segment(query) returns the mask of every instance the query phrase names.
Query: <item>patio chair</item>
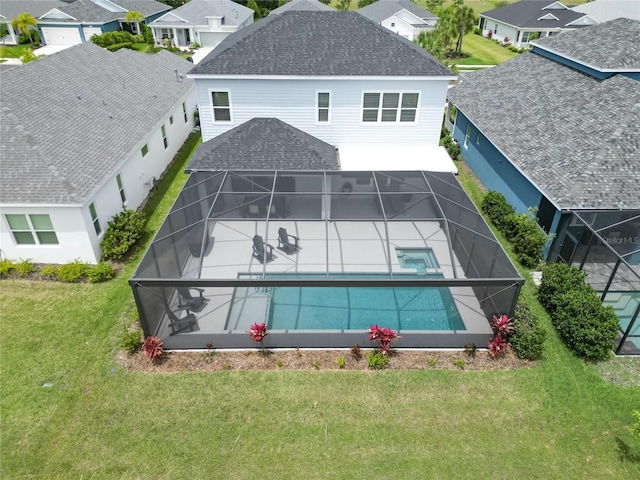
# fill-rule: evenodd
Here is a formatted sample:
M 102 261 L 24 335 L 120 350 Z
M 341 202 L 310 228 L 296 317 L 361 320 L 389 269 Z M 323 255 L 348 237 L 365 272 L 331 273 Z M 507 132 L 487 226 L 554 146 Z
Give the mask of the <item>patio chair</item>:
M 172 331 L 170 336 L 172 336 L 183 331 L 187 329 L 193 330 L 197 323 L 197 320 L 194 314 L 189 312 L 185 307 L 178 307 L 178 310 L 184 310 L 188 313 L 184 318 L 179 318 L 177 314 L 165 303 L 165 310 L 169 319 L 169 325 Z
M 177 289 L 179 296 L 179 308 L 186 308 L 194 312 L 198 312 L 202 310 L 209 300 L 209 298 L 203 297 L 204 289 L 193 287 L 178 287 Z M 197 292 L 196 296 L 192 296 L 192 291 Z
M 288 254 L 295 253 L 299 248 L 299 238 L 295 236 L 288 234 L 286 229 L 282 226 L 278 231 L 278 248 Z M 292 241 L 289 240 L 292 239 Z
M 263 238 L 259 235 L 255 235 L 253 238 L 253 256 L 261 263 L 265 263 L 273 259 L 273 246 L 264 242 Z

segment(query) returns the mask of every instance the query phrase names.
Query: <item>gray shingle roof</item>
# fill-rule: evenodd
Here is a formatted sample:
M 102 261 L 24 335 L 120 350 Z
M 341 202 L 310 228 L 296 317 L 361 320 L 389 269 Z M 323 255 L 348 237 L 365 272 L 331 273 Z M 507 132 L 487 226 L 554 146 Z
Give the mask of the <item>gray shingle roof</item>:
M 225 75 L 376 76 L 454 76 L 449 70 L 419 46 L 376 24 L 355 12 L 293 12 L 271 15 L 229 36 L 192 70 L 190 74 Z
M 614 19 L 623 17 L 640 20 L 640 0 L 596 0 L 576 6 L 570 8 L 577 12 L 585 13 L 595 20 L 602 23 Z
M 112 12 L 94 3 L 90 0 L 76 0 L 72 3 L 64 5 L 57 9 L 79 21 L 86 22 L 105 23 L 126 17 L 126 13 L 116 12 Z M 112 2 L 128 11 L 137 11 L 141 13 L 146 17 L 172 9 L 168 5 L 152 0 L 115 0 Z M 46 23 L 69 22 L 75 22 L 71 19 L 45 19 Z
M 626 209 L 640 207 L 640 83 L 622 75 L 616 75 L 606 80 L 599 80 L 562 64 L 533 53 L 526 53 L 497 67 L 472 74 L 448 92 L 449 99 L 509 160 L 529 178 L 553 201 L 562 208 L 579 208 Z
M 195 86 L 193 80 L 176 81 L 175 68 L 184 73 L 193 65 L 170 52 L 162 51 L 152 56 L 124 49 L 113 53 L 90 43 L 84 43 L 3 73 L 0 88 L 0 155 L 2 165 L 0 172 L 0 203 L 80 204 L 99 187 L 144 139 L 156 123 L 169 114 L 169 110 Z
M 437 16 L 409 0 L 378 0 L 378 1 L 357 10 L 358 13 L 378 23 L 389 18 L 403 9 L 404 9 L 422 19 L 433 19 L 435 22 L 438 18 Z
M 585 29 L 532 41 L 536 47 L 562 56 L 599 70 L 629 70 L 640 71 L 640 42 L 636 41 L 640 33 L 640 21 L 623 18 L 619 18 L 599 25 L 591 26 Z M 610 41 L 616 38 L 630 39 L 628 41 Z M 593 41 L 594 38 L 601 39 L 601 41 Z M 640 1 L 638 6 L 640 10 Z
M 225 170 L 229 169 L 236 170 L 276 169 L 289 170 L 293 169 L 310 170 L 338 170 L 337 154 L 334 147 L 280 120 L 273 118 L 254 118 L 202 144 L 194 154 L 186 170 L 190 171 Z
M 479 15 L 490 19 L 494 19 L 507 24 L 522 28 L 537 28 L 546 29 L 561 28 L 574 21 L 586 15 L 569 9 L 552 9 L 544 10 L 544 8 L 555 3 L 555 0 L 521 0 L 516 2 L 491 10 L 485 12 Z M 551 14 L 558 18 L 558 20 L 537 20 L 547 14 Z
M 2 0 L 0 3 L 0 15 L 9 21 L 16 17 L 20 14 L 26 12 L 37 18 L 39 16 L 55 8 L 67 5 L 66 3 L 56 0 Z
M 230 0 L 192 0 L 173 10 L 154 21 L 149 24 L 149 26 L 160 26 L 164 24 L 176 24 L 177 22 L 164 17 L 170 17 L 174 15 L 186 21 L 190 26 L 207 25 L 208 22 L 205 16 L 220 16 L 224 17 L 224 25 L 239 25 L 243 23 L 254 14 L 253 10 Z
M 281 14 L 288 11 L 334 11 L 334 9 L 324 4 L 318 0 L 292 0 L 273 10 L 268 14 L 272 15 L 276 15 Z

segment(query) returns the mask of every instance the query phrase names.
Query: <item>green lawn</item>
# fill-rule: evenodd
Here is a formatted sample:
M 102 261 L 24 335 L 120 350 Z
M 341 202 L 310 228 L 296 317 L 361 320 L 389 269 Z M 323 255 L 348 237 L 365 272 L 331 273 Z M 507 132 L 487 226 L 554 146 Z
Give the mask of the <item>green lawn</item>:
M 457 65 L 496 65 L 504 62 L 517 56 L 519 54 L 509 50 L 482 36 L 473 33 L 469 33 L 464 36 L 462 46 L 462 53 L 469 56 L 466 58 L 453 60 Z
M 18 58 L 22 57 L 27 50 L 32 47 L 28 44 L 24 45 L 0 45 L 0 58 Z
M 140 248 L 116 280 L 103 284 L 67 284 L 3 280 L 0 284 L 0 370 L 2 374 L 0 468 L 1 478 L 187 479 L 202 478 L 249 479 L 261 478 L 322 479 L 362 478 L 499 479 L 605 479 L 640 478 L 640 441 L 635 441 L 624 427 L 632 422 L 631 409 L 640 408 L 640 387 L 621 388 L 602 380 L 594 368 L 572 357 L 558 341 L 528 279 L 522 296 L 543 319 L 550 334 L 545 359 L 527 370 L 483 372 L 434 370 L 361 372 L 351 371 L 186 372 L 170 374 L 126 373 L 115 361 L 120 330 L 132 313 L 132 298 L 127 282 L 141 256 Z M 157 229 L 187 177 L 181 171 L 187 155 L 160 182 L 158 194 L 147 206 L 150 232 Z M 475 200 L 481 197 L 479 188 L 464 171 L 460 178 Z

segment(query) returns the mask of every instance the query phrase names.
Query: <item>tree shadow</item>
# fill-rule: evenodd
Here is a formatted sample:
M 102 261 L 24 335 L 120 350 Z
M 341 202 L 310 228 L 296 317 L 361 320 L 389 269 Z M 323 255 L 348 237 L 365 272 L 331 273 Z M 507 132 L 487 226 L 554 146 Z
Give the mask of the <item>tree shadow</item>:
M 617 436 L 615 440 L 617 447 L 620 460 L 624 462 L 640 463 L 640 452 L 636 451 L 623 440 Z

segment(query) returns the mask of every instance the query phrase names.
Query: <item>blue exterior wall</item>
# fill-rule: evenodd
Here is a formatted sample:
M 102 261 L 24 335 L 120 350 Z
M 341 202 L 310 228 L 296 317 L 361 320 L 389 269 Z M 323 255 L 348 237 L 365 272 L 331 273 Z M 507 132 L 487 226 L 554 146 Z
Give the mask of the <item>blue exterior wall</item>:
M 619 74 L 630 78 L 637 81 L 640 81 L 640 72 L 633 72 L 629 73 L 621 73 Z

